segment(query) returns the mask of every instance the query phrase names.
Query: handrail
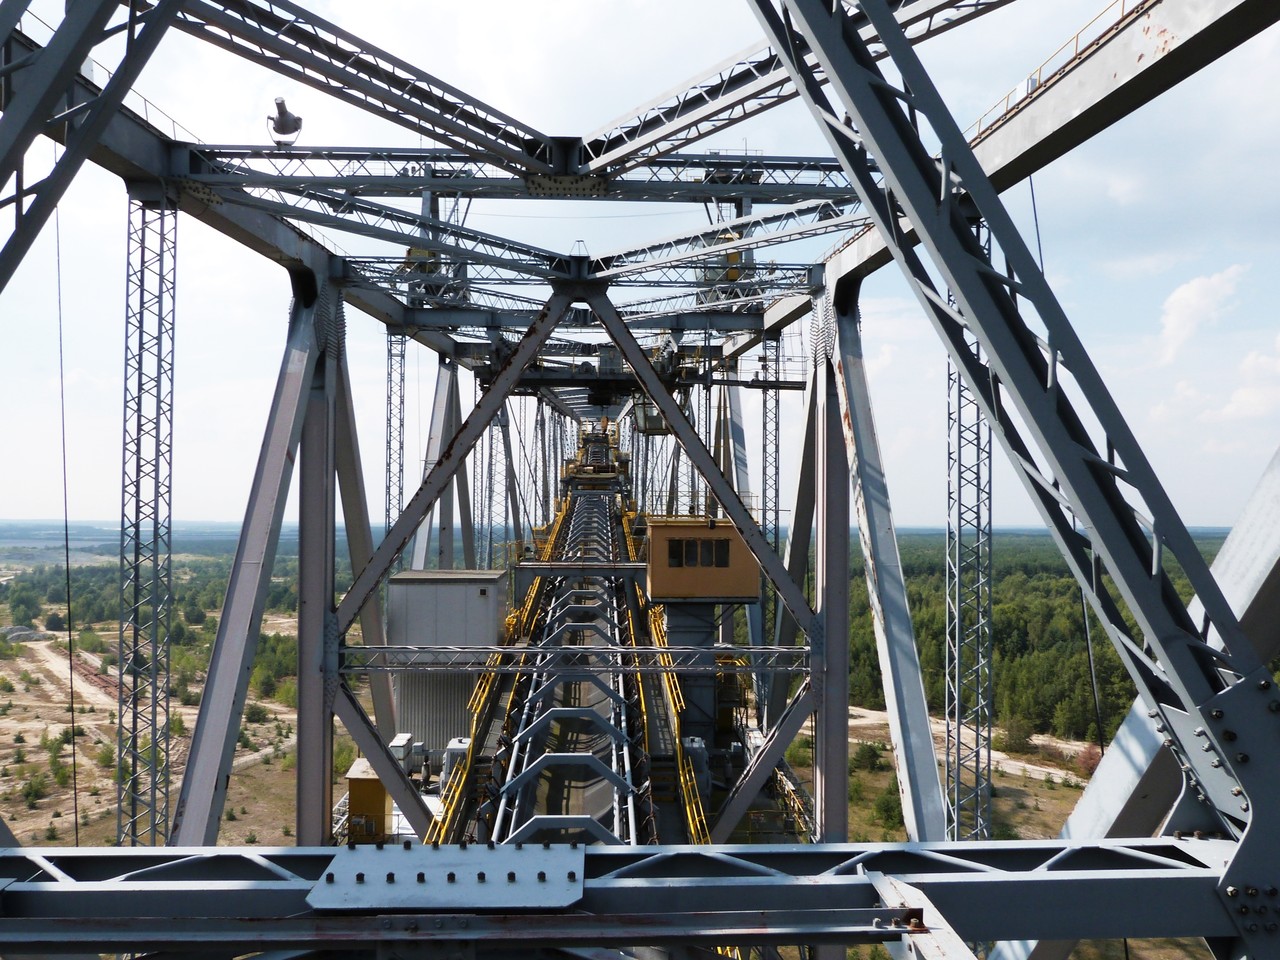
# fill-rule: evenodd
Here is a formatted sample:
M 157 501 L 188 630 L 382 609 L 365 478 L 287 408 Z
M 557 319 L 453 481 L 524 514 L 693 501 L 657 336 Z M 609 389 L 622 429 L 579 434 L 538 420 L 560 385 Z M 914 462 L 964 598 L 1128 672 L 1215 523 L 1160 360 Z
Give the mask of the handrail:
M 1065 42 L 1028 75 L 1021 86 L 1016 87 L 985 112 L 964 132 L 966 138 L 972 142 L 1012 112 L 1016 106 L 1036 92 L 1048 79 L 1080 58 L 1083 52 L 1128 15 L 1152 0 L 1114 0 Z M 1101 30 L 1092 31 L 1104 18 L 1108 18 Z M 1119 8 L 1113 20 L 1107 15 Z

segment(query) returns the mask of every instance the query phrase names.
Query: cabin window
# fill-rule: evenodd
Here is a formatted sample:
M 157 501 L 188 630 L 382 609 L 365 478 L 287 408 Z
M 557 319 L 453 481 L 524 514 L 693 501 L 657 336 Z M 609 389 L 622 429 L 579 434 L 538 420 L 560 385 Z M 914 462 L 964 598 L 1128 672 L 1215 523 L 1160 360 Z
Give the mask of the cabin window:
M 673 538 L 668 541 L 668 568 L 705 567 L 728 568 L 730 564 L 730 540 L 723 538 L 709 539 Z

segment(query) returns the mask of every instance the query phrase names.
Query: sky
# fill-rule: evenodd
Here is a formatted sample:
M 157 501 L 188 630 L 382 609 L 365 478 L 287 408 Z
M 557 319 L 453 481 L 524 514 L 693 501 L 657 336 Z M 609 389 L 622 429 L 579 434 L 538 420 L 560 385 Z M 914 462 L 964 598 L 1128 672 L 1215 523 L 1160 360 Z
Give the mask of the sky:
M 1004 198 L 1035 250 L 1037 221 L 1046 275 L 1185 521 L 1192 526 L 1231 526 L 1280 440 L 1280 325 L 1275 323 L 1272 291 L 1280 200 L 1269 186 L 1280 143 L 1280 34 L 1273 28 L 1034 176 L 1035 210 L 1025 181 Z M 321 14 L 550 135 L 586 134 L 759 39 L 760 30 L 745 3 L 567 0 L 551 5 L 504 2 L 440 5 L 376 0 L 360 4 L 314 3 Z M 61 318 L 66 401 L 68 512 L 73 520 L 109 520 L 119 515 L 126 197 L 118 179 L 86 166 L 0 300 L 0 380 L 4 393 L 7 456 L 0 477 L 0 518 L 62 517 L 58 361 Z M 284 272 L 186 216 L 179 223 L 173 516 L 180 521 L 241 519 L 283 347 L 290 293 Z M 865 285 L 861 304 L 868 369 L 890 491 L 899 527 L 945 524 L 945 354 L 900 277 L 887 268 Z M 207 143 L 262 143 L 273 98 L 282 95 L 304 120 L 303 143 L 418 147 L 418 138 L 176 33 L 166 39 L 137 86 L 143 95 Z M 1000 99 L 1104 7 L 1105 0 L 1022 1 L 918 48 L 962 128 Z M 593 254 L 668 235 L 705 220 L 705 213 L 656 206 L 635 220 L 620 219 L 613 207 L 477 206 L 469 223 L 564 251 L 581 239 Z M 348 344 L 372 514 L 380 518 L 383 463 L 384 344 L 381 325 L 348 310 Z M 799 155 L 827 152 L 809 117 L 797 103 L 722 134 L 704 146 Z M 408 358 L 407 461 L 421 455 L 437 362 L 424 348 Z M 996 451 L 995 518 L 997 525 L 1039 525 L 1039 518 Z M 29 158 L 33 169 L 51 161 L 53 145 L 38 140 Z M 357 252 L 361 241 L 343 237 L 343 248 Z M 783 423 L 798 414 L 791 397 Z

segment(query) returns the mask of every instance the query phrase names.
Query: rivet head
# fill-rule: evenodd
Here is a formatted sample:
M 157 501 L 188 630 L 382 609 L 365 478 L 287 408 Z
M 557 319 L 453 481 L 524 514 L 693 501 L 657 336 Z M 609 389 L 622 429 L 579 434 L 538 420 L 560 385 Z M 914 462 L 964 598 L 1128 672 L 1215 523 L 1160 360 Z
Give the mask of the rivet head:
M 1258 689 L 1264 691 L 1270 689 L 1272 685 L 1272 681 L 1265 679 L 1258 681 Z
M 1249 754 L 1241 752 L 1236 755 L 1236 759 L 1238 763 L 1244 764 L 1249 761 Z
M 332 872 L 328 872 L 325 876 L 325 882 L 331 884 L 335 882 L 335 876 Z
M 365 877 L 364 872 L 357 872 L 355 876 L 356 884 L 364 883 Z
M 1251 886 L 1247 886 L 1245 890 L 1246 895 L 1250 897 L 1257 897 L 1259 892 L 1258 888 Z
M 426 883 L 425 873 L 420 871 L 416 875 L 416 879 L 418 883 Z
M 514 883 L 516 880 L 516 875 L 514 871 L 509 871 L 507 874 L 507 879 L 509 883 Z
M 576 881 L 577 876 L 576 871 L 570 870 L 567 875 L 567 879 L 571 882 Z
M 1216 720 L 1221 719 L 1224 715 L 1223 709 L 1218 708 L 1214 708 L 1210 714 L 1211 718 Z
M 389 884 L 393 884 L 395 881 L 395 876 L 394 872 L 388 872 L 386 875 L 386 882 Z
M 1273 713 L 1276 713 L 1280 712 L 1280 700 L 1271 700 L 1268 705 L 1268 710 Z
M 1237 739 L 1237 735 L 1234 731 L 1230 730 L 1224 730 L 1222 735 L 1224 740 L 1228 742 L 1233 742 Z
M 1239 895 L 1239 890 L 1234 886 L 1228 886 L 1225 892 L 1228 897 L 1235 897 Z
M 477 882 L 482 883 L 486 882 L 486 877 L 485 872 L 481 871 L 477 873 Z
M 412 850 L 412 841 L 406 839 L 403 843 L 403 849 L 407 851 Z
M 545 871 L 538 871 L 537 878 L 539 882 L 546 882 L 546 875 Z
M 449 872 L 446 878 L 448 883 L 456 883 L 456 874 L 453 872 Z

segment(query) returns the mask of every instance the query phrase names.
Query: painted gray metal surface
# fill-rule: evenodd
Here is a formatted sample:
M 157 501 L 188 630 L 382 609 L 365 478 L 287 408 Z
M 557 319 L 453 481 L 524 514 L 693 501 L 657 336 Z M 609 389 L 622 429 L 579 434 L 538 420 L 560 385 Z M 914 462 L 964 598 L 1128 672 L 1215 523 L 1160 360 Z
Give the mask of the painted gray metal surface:
M 324 290 L 321 299 L 326 308 L 316 316 L 322 351 L 309 391 L 297 463 L 299 486 L 299 522 L 297 690 L 298 696 L 295 792 L 295 832 L 301 846 L 320 846 L 330 843 L 333 805 L 333 702 L 337 678 L 327 650 L 334 592 L 336 507 L 335 433 L 338 356 L 344 347 L 345 331 L 339 330 L 339 304 Z
M 364 845 L 335 852 L 323 876 L 306 898 L 307 905 L 315 911 L 392 911 L 419 910 L 426 901 L 439 908 L 482 911 L 567 908 L 582 899 L 585 853 L 581 846 L 558 845 L 546 848 L 539 844 L 487 847 L 483 844 L 434 847 L 408 842 L 401 844 Z
M 121 527 L 120 540 L 120 640 L 117 671 L 117 841 L 122 845 L 162 845 L 168 833 L 170 783 L 169 650 L 172 609 L 172 476 L 177 217 L 171 198 L 162 191 L 145 190 L 129 199 L 129 234 L 127 247 Z
M 835 373 L 828 356 L 814 355 L 817 363 L 816 460 L 816 536 L 814 581 L 815 619 L 809 638 L 812 653 L 811 678 L 815 706 L 813 756 L 817 843 L 839 843 L 848 839 L 849 738 L 848 733 L 849 673 L 850 662 L 849 638 L 850 463 L 847 456 Z
M 394 558 L 399 555 L 466 456 L 503 403 L 521 374 L 554 329 L 560 318 L 576 298 L 572 293 L 557 290 L 521 340 L 488 390 L 441 453 L 440 459 L 425 478 L 365 568 L 360 571 L 338 609 L 339 633 L 345 633 L 373 592 L 386 576 Z
M 91 97 L 83 115 L 65 121 L 65 148 L 51 172 L 30 188 L 33 197 L 14 198 L 19 221 L 0 250 L 0 291 L 5 287 L 80 168 L 90 154 L 179 10 L 183 0 L 161 0 L 144 13 L 128 15 L 129 42 L 124 56 L 102 90 Z M 24 73 L 17 97 L 0 115 L 0 185 L 5 184 L 20 167 L 23 155 L 42 126 L 58 126 L 53 105 L 70 88 L 93 43 L 101 38 L 101 29 L 113 5 L 103 0 L 82 0 L 67 14 L 50 45 Z
M 365 854 L 327 848 L 177 849 L 167 852 L 40 849 L 0 853 L 7 911 L 0 919 L 0 941 L 16 948 L 53 952 L 235 949 L 250 941 L 259 948 L 338 948 L 371 952 L 380 944 L 499 944 L 524 947 L 653 944 L 891 943 L 929 932 L 927 905 L 882 905 L 887 877 L 907 885 L 929 901 L 955 934 L 970 942 L 1040 930 L 1058 936 L 1229 935 L 1233 926 L 1228 908 L 1211 894 L 1234 844 L 1224 840 L 1148 840 L 1078 844 L 1040 840 L 996 844 L 754 845 L 711 848 L 590 846 L 548 858 L 582 894 L 565 908 L 509 910 L 504 892 L 490 893 L 489 884 L 506 887 L 508 870 L 516 870 L 518 886 L 543 849 L 499 845 L 496 850 L 438 852 L 440 860 L 494 863 L 483 884 L 427 877 L 423 896 L 401 900 L 401 883 L 418 888 L 415 872 L 403 877 L 398 862 L 431 863 L 437 851 L 405 851 L 397 845 Z M 336 909 L 316 909 L 308 899 L 322 900 L 328 871 L 337 877 L 346 861 L 391 864 L 357 883 L 346 875 Z M 1125 898 L 1139 878 L 1159 896 L 1135 900 Z M 387 895 L 412 905 L 389 911 Z M 576 855 L 582 858 L 581 872 L 566 860 Z
M 321 351 L 315 328 L 319 303 L 295 301 L 291 310 L 288 337 L 220 619 L 185 772 L 170 831 L 171 842 L 180 845 L 214 844 L 217 837 L 235 748 L 292 473 L 292 466 L 302 430 L 312 378 Z
M 837 352 L 832 358 L 844 438 L 853 475 L 854 518 L 859 532 L 872 617 L 907 834 L 913 840 L 936 841 L 946 837 L 946 807 L 939 774 L 921 668 L 893 520 L 888 488 L 875 425 L 856 308 L 833 299 L 831 306 Z
M 764 540 L 759 528 L 714 462 L 713 457 L 655 371 L 652 364 L 613 305 L 599 288 L 591 288 L 587 299 L 620 351 L 631 366 L 649 398 L 653 401 L 669 424 L 728 517 L 735 525 L 763 569 L 775 585 L 783 602 L 797 620 L 807 624 L 812 620 L 813 613 L 801 590 L 786 571 L 780 558 Z
M 335 445 L 335 462 L 350 562 L 353 570 L 363 567 L 373 553 L 373 541 L 368 499 L 365 490 L 349 369 L 344 351 L 339 360 L 336 402 Z M 388 742 L 397 733 L 395 706 L 389 677 L 370 677 L 369 682 L 376 725 L 381 738 Z M 362 643 L 369 647 L 385 647 L 387 640 L 382 607 L 378 605 L 367 605 L 360 618 Z

